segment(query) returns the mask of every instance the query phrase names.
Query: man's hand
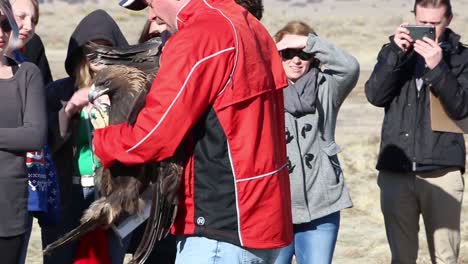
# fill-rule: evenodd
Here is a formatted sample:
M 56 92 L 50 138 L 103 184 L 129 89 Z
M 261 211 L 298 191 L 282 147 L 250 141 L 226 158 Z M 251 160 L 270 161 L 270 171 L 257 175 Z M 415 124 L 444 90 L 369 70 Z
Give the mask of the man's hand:
M 65 113 L 70 117 L 82 110 L 83 107 L 89 104 L 88 96 L 90 88 L 81 88 L 73 94 L 73 95 L 67 103 L 65 107 Z
M 287 34 L 283 36 L 283 38 L 276 44 L 278 51 L 280 51 L 286 49 L 302 49 L 306 47 L 308 37 L 306 36 L 291 34 Z
M 442 59 L 443 55 L 443 53 L 441 47 L 433 40 L 429 38 L 425 37 L 424 36 L 423 40 L 417 40 L 414 44 L 414 50 L 423 57 L 428 68 L 432 70 L 433 69 L 439 64 Z
M 410 33 L 408 29 L 403 26 L 408 25 L 408 23 L 402 23 L 396 30 L 394 36 L 394 41 L 397 46 L 406 53 L 411 45 L 411 44 L 413 41 L 413 40 L 409 34 L 411 34 Z

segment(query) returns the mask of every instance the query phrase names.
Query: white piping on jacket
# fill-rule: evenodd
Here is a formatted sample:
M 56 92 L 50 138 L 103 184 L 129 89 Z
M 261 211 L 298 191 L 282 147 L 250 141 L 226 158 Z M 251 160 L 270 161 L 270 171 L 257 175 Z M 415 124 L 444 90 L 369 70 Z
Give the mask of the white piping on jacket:
M 233 22 L 219 9 L 214 7 L 209 4 L 208 4 L 206 0 L 203 0 L 204 3 L 209 7 L 219 12 L 231 25 L 233 29 L 235 38 L 235 46 L 236 48 L 234 65 L 232 71 L 228 80 L 226 84 L 223 88 L 218 94 L 218 96 L 222 94 L 230 83 L 232 82 L 232 80 L 235 70 L 237 66 L 239 54 L 238 49 L 239 44 L 237 31 L 235 27 Z
M 239 47 L 238 40 L 237 31 L 235 27 L 233 22 L 219 9 L 212 6 L 208 4 L 206 0 L 202 0 L 208 7 L 217 11 L 230 23 L 233 29 L 235 37 L 235 58 L 234 65 L 228 80 L 223 88 L 216 96 L 220 96 L 225 90 L 232 81 L 232 80 L 237 65 L 239 53 L 238 55 L 238 45 Z M 238 235 L 241 246 L 244 246 L 243 242 L 241 230 L 241 226 L 240 211 L 238 199 L 238 194 L 236 182 L 236 178 L 235 171 L 230 149 L 229 142 L 227 140 L 228 151 L 233 177 L 235 192 L 236 208 L 238 227 Z
M 125 151 L 128 153 L 134 150 L 142 144 L 157 130 L 164 120 L 172 108 L 175 104 L 175 103 L 182 93 L 186 87 L 190 78 L 198 66 L 202 63 L 223 53 L 231 51 L 235 49 L 234 47 L 232 47 L 219 51 L 200 60 L 193 66 L 183 84 L 181 88 L 174 99 L 169 106 L 159 121 L 148 134 L 144 137 L 132 147 Z
M 287 166 L 287 163 L 286 163 L 283 165 L 278 169 L 274 171 L 264 174 L 247 178 L 236 180 L 237 183 L 247 181 L 256 180 L 262 178 L 271 176 L 277 173 L 283 169 Z
M 241 231 L 241 224 L 240 213 L 238 197 L 238 193 L 236 181 L 236 173 L 234 169 L 234 166 L 232 158 L 231 153 L 229 142 L 227 142 L 228 152 L 230 162 L 232 170 L 233 180 L 234 180 L 235 196 L 236 208 L 237 214 L 238 230 L 238 234 L 241 247 L 242 246 L 244 246 Z
M 178 29 L 178 25 L 177 21 L 179 21 L 183 23 L 185 22 L 180 19 L 179 18 L 179 13 L 192 1 L 190 0 L 188 1 L 180 7 L 176 14 L 176 31 L 180 30 Z

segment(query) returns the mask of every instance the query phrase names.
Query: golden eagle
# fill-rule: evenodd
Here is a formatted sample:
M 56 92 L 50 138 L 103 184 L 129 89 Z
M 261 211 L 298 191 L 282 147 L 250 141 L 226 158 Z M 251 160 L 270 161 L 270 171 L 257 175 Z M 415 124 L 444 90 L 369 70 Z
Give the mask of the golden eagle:
M 99 226 L 109 226 L 122 216 L 141 213 L 144 207 L 142 195 L 148 188 L 152 188 L 151 210 L 144 235 L 130 263 L 143 263 L 149 255 L 155 243 L 166 236 L 175 218 L 178 202 L 178 194 L 183 168 L 180 163 L 174 158 L 162 162 L 128 166 L 121 164 L 115 164 L 109 169 L 102 169 L 98 171 L 95 179 L 97 187 L 101 197 L 90 205 L 81 219 L 81 225 L 51 244 L 44 250 L 44 254 L 66 243 L 76 239 Z M 131 125 L 135 123 L 138 114 L 144 105 L 146 95 L 150 88 L 155 74 L 159 67 L 159 61 L 161 40 L 157 38 L 144 43 L 124 48 L 106 47 L 93 44 L 88 45 L 90 60 L 107 66 L 98 73 L 89 94 L 90 103 L 101 97 L 108 96 L 110 101 L 110 106 L 108 110 L 108 124 L 112 125 L 125 122 Z M 92 114 L 106 116 L 105 112 L 98 106 Z

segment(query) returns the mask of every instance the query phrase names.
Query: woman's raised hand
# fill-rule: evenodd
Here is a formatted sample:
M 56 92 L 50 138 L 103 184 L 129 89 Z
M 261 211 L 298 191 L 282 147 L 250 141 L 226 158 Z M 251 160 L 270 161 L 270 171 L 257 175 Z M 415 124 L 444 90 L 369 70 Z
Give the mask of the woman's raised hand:
M 286 49 L 302 49 L 306 47 L 308 36 L 299 35 L 291 34 L 287 34 L 283 36 L 283 38 L 276 45 L 278 50 L 280 51 Z

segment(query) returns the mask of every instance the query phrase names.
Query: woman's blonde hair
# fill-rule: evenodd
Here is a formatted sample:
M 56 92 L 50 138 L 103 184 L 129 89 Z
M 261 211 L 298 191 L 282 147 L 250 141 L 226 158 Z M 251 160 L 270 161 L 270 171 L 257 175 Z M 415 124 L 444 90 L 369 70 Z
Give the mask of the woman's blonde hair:
M 86 57 L 82 55 L 81 59 L 76 66 L 74 70 L 75 84 L 75 85 L 78 89 L 83 88 L 90 87 L 92 84 L 94 76 L 94 74 L 90 68 L 89 63 Z
M 290 34 L 307 36 L 311 33 L 315 33 L 315 32 L 312 27 L 309 26 L 309 25 L 302 21 L 290 21 L 281 29 L 274 35 L 274 39 L 276 43 L 277 42 L 281 41 L 284 36 L 285 35 Z

